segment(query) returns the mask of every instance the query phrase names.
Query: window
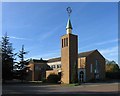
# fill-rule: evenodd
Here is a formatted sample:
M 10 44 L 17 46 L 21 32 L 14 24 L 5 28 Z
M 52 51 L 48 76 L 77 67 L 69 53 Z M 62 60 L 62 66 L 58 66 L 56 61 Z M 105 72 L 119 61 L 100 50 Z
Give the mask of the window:
M 56 68 L 61 68 L 61 64 L 60 64 L 56 66 L 58 67 Z
M 92 63 L 90 66 L 90 70 L 91 74 L 93 69 L 92 68 Z
M 64 48 L 66 46 L 65 37 L 64 39 Z
M 68 38 L 63 38 L 62 41 L 62 48 L 68 46 Z
M 68 38 L 66 38 L 66 46 L 68 46 Z
M 63 38 L 62 40 L 62 49 L 63 47 Z
M 52 67 L 54 70 L 55 66 L 56 65 L 51 65 L 51 69 Z
M 98 60 L 95 60 L 95 73 L 98 73 Z

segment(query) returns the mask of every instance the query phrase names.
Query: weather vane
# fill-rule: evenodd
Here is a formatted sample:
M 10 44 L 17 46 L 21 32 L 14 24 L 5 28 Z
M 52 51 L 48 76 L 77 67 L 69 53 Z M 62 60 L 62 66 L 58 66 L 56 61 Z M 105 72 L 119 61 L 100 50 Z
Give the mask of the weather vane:
M 68 13 L 69 18 L 72 11 L 71 7 L 67 7 L 67 9 L 66 9 Z

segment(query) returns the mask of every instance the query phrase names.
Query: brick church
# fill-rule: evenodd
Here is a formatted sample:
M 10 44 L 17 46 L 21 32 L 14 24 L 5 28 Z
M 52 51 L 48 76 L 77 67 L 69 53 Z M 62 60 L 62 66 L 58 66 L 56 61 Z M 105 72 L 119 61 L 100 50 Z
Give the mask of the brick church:
M 66 84 L 72 83 L 76 81 L 87 82 L 91 80 L 97 80 L 95 79 L 103 80 L 105 77 L 105 59 L 97 49 L 85 52 L 79 53 L 78 52 L 78 36 L 74 34 L 73 35 L 72 29 L 72 25 L 69 16 L 66 28 L 66 34 L 61 37 L 61 57 L 53 58 L 52 58 L 48 60 L 38 59 L 34 59 L 30 60 L 29 65 L 28 64 L 29 68 L 28 73 L 30 74 L 27 76 L 27 80 L 32 81 L 40 81 L 43 79 L 49 77 L 47 76 L 54 73 L 55 74 L 57 74 L 62 73 L 61 82 L 64 83 L 68 83 Z

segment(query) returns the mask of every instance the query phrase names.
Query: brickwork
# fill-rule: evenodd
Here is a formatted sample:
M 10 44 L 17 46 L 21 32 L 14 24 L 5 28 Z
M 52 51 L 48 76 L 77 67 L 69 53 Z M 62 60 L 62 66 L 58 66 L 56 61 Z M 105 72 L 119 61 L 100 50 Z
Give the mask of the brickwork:
M 77 35 L 69 34 L 65 34 L 67 35 L 62 36 L 61 40 L 63 44 L 62 45 L 61 52 L 61 56 L 62 70 L 62 79 L 61 79 L 63 83 L 71 83 L 73 78 L 73 73 L 75 77 L 76 75 L 77 77 L 77 63 L 78 65 L 77 61 L 78 57 L 77 58 L 78 54 L 78 47 L 77 42 L 78 44 L 77 39 Z M 67 40 L 68 44 L 66 44 L 64 40 L 66 40 L 67 37 L 68 42 Z M 63 46 L 66 45 L 68 46 Z M 74 71 L 76 72 L 73 72 Z

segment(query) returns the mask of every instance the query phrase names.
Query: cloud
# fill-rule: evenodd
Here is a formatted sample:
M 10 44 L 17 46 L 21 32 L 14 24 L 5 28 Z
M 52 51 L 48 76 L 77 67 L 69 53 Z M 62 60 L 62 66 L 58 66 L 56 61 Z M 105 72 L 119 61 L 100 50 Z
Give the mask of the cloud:
M 55 34 L 55 32 L 64 24 L 60 24 L 60 25 L 56 27 L 50 31 L 43 34 L 41 38 L 41 40 L 43 40 L 49 37 L 54 34 Z
M 115 39 L 107 41 L 97 43 L 94 45 L 102 45 L 110 43 L 118 42 L 118 39 Z
M 120 40 L 118 39 L 115 39 L 106 41 L 103 42 L 93 43 L 89 45 L 81 47 L 80 49 L 79 47 L 79 50 L 91 47 L 91 46 L 95 46 L 98 45 L 98 46 L 106 44 L 118 42 Z M 87 40 L 87 39 L 86 38 L 86 40 Z
M 12 39 L 23 40 L 30 40 L 32 39 L 21 38 L 12 36 L 8 36 Z
M 115 46 L 115 47 L 104 49 L 103 49 L 99 51 L 103 54 L 113 55 L 118 54 L 118 46 Z
M 113 46 L 115 47 L 106 48 L 108 49 L 103 49 L 99 50 L 102 55 L 103 53 L 103 57 L 104 55 L 107 59 L 112 60 L 116 60 L 114 61 L 118 62 L 118 46 Z

